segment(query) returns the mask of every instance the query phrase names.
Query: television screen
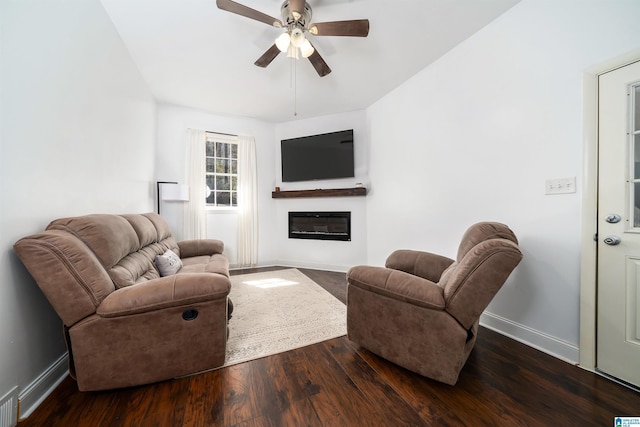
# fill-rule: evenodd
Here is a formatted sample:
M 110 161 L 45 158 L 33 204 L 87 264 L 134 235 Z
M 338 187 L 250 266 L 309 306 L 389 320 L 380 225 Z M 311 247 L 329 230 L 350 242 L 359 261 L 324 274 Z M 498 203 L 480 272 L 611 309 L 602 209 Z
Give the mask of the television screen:
M 288 182 L 332 179 L 354 177 L 354 160 L 353 129 L 304 137 L 282 140 L 281 145 L 282 173 L 282 182 Z

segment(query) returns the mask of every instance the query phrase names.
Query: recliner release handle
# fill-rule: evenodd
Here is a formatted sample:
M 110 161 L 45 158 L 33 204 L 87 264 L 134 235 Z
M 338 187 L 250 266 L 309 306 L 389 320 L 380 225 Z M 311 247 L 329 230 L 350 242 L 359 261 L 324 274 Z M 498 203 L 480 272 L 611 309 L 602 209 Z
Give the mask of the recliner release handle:
M 199 313 L 197 309 L 191 308 L 192 309 L 188 309 L 183 312 L 182 317 L 185 321 L 189 321 L 193 320 L 197 318 Z

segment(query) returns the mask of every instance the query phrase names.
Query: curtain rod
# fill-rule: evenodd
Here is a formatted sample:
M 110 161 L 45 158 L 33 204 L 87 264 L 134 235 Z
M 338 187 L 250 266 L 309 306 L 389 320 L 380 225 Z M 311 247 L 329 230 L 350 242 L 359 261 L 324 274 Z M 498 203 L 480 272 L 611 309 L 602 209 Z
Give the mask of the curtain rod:
M 224 133 L 218 132 L 209 131 L 205 131 L 205 133 L 221 135 L 227 136 L 238 137 L 238 135 Z
M 212 134 L 226 136 L 237 137 L 240 135 L 224 133 L 220 132 L 217 132 L 205 130 L 205 133 L 208 134 Z M 190 128 L 188 129 L 192 129 L 194 128 Z

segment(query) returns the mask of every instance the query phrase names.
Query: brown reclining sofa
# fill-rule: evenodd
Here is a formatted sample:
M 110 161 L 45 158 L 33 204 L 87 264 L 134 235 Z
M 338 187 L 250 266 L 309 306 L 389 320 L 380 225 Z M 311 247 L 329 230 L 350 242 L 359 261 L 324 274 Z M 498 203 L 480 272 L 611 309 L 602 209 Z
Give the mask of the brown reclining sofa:
M 69 368 L 81 391 L 109 389 L 151 383 L 218 367 L 224 364 L 227 338 L 228 298 L 230 287 L 228 259 L 223 254 L 223 242 L 211 239 L 176 242 L 166 221 L 156 213 L 121 215 L 98 214 L 58 219 L 48 224 L 46 231 L 26 237 L 15 243 L 14 249 L 62 320 L 69 356 Z M 157 263 L 163 265 L 164 278 L 160 273 Z

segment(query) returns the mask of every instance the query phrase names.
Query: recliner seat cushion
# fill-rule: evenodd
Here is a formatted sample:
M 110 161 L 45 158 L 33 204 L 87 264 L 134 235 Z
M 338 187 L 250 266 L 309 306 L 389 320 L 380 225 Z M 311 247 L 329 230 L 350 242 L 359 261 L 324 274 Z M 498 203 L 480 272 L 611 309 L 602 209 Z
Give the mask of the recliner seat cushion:
M 224 275 L 228 277 L 229 275 L 229 263 L 227 257 L 221 254 L 216 254 L 212 255 L 204 255 L 182 258 L 183 266 L 179 273 L 215 273 Z

